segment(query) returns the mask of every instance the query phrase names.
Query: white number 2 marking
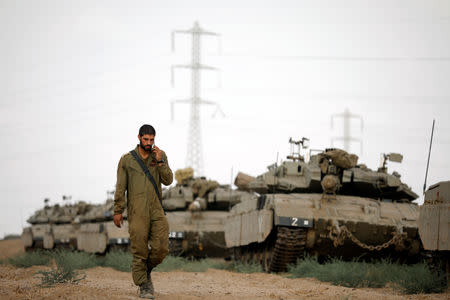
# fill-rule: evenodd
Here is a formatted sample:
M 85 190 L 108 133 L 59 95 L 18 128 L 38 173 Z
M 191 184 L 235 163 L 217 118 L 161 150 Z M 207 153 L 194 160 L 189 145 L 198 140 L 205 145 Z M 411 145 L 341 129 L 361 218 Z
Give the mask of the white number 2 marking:
M 297 221 L 298 223 L 298 218 L 292 218 L 292 221 L 291 226 L 298 226 Z

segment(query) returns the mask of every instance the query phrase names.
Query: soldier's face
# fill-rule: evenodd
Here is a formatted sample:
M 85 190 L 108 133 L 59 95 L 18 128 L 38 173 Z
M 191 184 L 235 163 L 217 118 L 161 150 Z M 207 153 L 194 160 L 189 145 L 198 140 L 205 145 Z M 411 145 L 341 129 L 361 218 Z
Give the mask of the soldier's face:
M 151 151 L 153 146 L 155 137 L 154 135 L 145 134 L 142 136 L 138 136 L 140 143 L 141 148 L 145 150 L 146 151 Z

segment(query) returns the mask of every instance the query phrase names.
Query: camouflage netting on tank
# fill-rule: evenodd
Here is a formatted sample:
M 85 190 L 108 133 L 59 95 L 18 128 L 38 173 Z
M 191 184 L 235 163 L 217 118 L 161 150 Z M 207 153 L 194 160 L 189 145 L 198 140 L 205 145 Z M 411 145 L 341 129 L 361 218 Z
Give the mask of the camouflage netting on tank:
M 255 177 L 251 176 L 241 172 L 239 172 L 236 177 L 234 183 L 238 188 L 240 190 L 249 190 L 249 183 L 255 180 Z
M 82 223 L 94 221 L 101 221 L 112 220 L 114 212 L 114 201 L 111 199 L 107 199 L 105 203 L 103 204 L 99 204 L 91 205 L 91 209 L 83 214 L 79 214 L 77 217 L 76 221 L 78 221 Z
M 332 160 L 332 163 L 338 167 L 346 169 L 352 168 L 356 166 L 358 161 L 358 156 L 354 154 L 351 154 L 343 150 L 339 149 L 332 149 L 334 150 L 329 150 L 324 153 L 324 154 Z
M 197 178 L 192 185 L 192 190 L 194 194 L 198 197 L 202 198 L 209 192 L 219 187 L 219 183 L 216 181 L 212 180 L 208 180 L 201 178 Z
M 184 180 L 185 181 L 194 177 L 194 172 L 193 168 L 189 168 L 191 167 L 183 169 L 178 169 L 175 173 L 175 178 L 178 184 L 182 184 Z
M 91 210 L 92 205 L 87 203 L 83 201 L 80 201 L 74 204 L 67 204 L 62 206 L 58 204 L 51 206 L 45 206 L 44 208 L 37 211 L 27 220 L 28 223 L 33 224 L 58 223 L 57 224 L 71 223 L 76 217 L 76 216 L 85 214 Z

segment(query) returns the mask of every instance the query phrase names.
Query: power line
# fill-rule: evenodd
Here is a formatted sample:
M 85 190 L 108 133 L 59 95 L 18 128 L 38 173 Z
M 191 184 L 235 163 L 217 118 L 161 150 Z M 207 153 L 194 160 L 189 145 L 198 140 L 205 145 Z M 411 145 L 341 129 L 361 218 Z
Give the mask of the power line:
M 216 106 L 216 111 L 222 112 L 219 105 L 215 102 L 205 100 L 200 97 L 200 87 L 201 83 L 200 70 L 217 70 L 216 68 L 202 64 L 201 65 L 200 44 L 200 39 L 202 35 L 219 36 L 217 33 L 206 31 L 199 26 L 198 22 L 195 22 L 192 28 L 188 30 L 176 30 L 172 32 L 172 51 L 175 51 L 175 34 L 190 34 L 192 37 L 192 57 L 191 64 L 185 65 L 176 65 L 172 66 L 172 85 L 174 85 L 174 68 L 185 68 L 191 70 L 191 98 L 184 100 L 175 100 L 171 102 L 171 107 L 172 121 L 174 117 L 174 103 L 186 103 L 190 104 L 190 119 L 188 136 L 187 141 L 187 156 L 186 160 L 187 166 L 192 167 L 197 175 L 203 175 L 203 166 L 202 143 L 201 134 L 200 111 L 200 106 L 205 104 Z
M 380 57 L 374 56 L 322 56 L 300 55 L 259 55 L 240 53 L 225 53 L 220 56 L 229 57 L 250 57 L 267 59 L 284 60 L 297 60 L 324 61 L 328 61 L 332 60 L 337 61 L 371 61 L 378 62 L 383 61 L 387 62 L 408 61 L 428 61 L 432 62 L 439 61 L 450 61 L 450 57 L 445 56 L 439 57 L 426 56 L 420 57 L 416 57 L 378 56 Z

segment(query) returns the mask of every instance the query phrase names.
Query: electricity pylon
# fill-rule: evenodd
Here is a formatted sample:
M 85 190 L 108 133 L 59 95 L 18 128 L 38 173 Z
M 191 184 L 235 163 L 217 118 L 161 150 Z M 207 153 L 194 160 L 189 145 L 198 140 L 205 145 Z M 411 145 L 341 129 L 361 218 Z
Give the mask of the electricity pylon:
M 360 120 L 360 128 L 362 133 L 363 127 L 363 118 L 359 115 L 351 114 L 347 107 L 343 113 L 335 114 L 331 116 L 331 129 L 333 129 L 334 118 L 343 118 L 343 136 L 335 137 L 331 137 L 331 146 L 334 147 L 334 142 L 338 140 L 343 142 L 343 147 L 348 153 L 350 150 L 350 142 L 356 142 L 360 144 L 360 155 L 363 151 L 363 146 L 361 138 L 355 138 L 351 136 L 350 127 L 350 122 L 352 118 Z
M 201 64 L 200 45 L 202 35 L 207 35 L 221 37 L 217 33 L 206 31 L 199 26 L 198 22 L 194 22 L 193 28 L 186 30 L 176 30 L 172 32 L 172 51 L 175 51 L 175 34 L 188 34 L 192 35 L 192 56 L 191 63 L 186 65 L 173 65 L 171 69 L 171 82 L 174 87 L 174 68 L 182 68 L 191 69 L 191 96 L 189 99 L 179 100 L 175 100 L 171 102 L 171 118 L 173 121 L 174 115 L 174 104 L 179 103 L 186 103 L 190 104 L 190 116 L 189 129 L 187 139 L 187 148 L 186 165 L 192 167 L 197 176 L 203 175 L 203 166 L 202 143 L 201 133 L 200 110 L 200 106 L 204 104 L 217 106 L 215 114 L 218 112 L 223 115 L 219 105 L 215 102 L 205 100 L 200 97 L 201 70 L 210 70 L 217 71 L 218 69 L 213 67 Z

